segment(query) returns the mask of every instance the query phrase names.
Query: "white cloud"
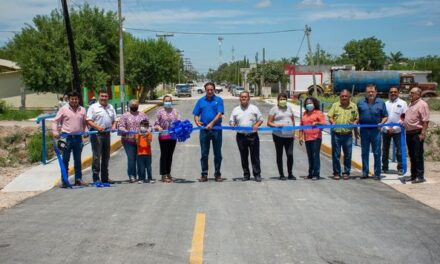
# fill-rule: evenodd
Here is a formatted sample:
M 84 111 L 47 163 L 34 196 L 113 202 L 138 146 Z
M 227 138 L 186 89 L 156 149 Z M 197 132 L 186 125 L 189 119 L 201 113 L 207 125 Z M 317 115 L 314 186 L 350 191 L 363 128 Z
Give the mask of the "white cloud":
M 387 7 L 385 8 L 381 8 L 377 10 L 371 10 L 371 11 L 355 9 L 338 9 L 321 11 L 312 13 L 308 15 L 308 20 L 316 21 L 317 20 L 331 19 L 350 20 L 365 20 L 378 19 L 390 17 L 400 16 L 410 14 L 417 12 L 413 9 L 410 9 L 402 7 Z
M 321 0 L 303 0 L 302 2 L 298 4 L 301 7 L 323 7 L 324 5 L 323 1 Z
M 143 27 L 146 25 L 169 24 L 189 24 L 207 20 L 211 23 L 217 21 L 214 19 L 222 19 L 226 18 L 239 17 L 243 16 L 245 12 L 237 10 L 211 10 L 203 11 L 199 10 L 181 9 L 176 10 L 170 9 L 161 9 L 163 10 L 151 11 L 141 11 L 136 13 L 135 19 L 131 19 L 134 17 L 126 16 L 126 27 Z
M 271 0 L 262 0 L 258 2 L 255 7 L 257 8 L 264 9 L 262 8 L 267 8 L 271 6 Z

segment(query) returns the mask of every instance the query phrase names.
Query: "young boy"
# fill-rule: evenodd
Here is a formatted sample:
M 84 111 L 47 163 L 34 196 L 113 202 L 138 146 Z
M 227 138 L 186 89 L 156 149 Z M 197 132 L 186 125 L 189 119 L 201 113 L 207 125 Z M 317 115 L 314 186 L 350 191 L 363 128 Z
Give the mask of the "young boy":
M 139 133 L 136 138 L 137 148 L 137 159 L 138 173 L 139 179 L 138 183 L 153 183 L 151 166 L 152 160 L 152 154 L 151 147 L 152 135 L 149 124 L 148 120 L 143 120 L 140 124 Z M 146 178 L 146 170 L 147 174 L 148 178 Z

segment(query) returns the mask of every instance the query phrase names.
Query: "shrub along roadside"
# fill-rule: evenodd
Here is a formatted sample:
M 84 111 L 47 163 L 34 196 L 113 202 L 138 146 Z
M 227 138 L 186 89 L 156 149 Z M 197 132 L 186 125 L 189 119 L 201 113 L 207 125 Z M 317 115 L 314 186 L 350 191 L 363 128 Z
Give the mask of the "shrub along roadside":
M 34 134 L 30 137 L 29 143 L 27 145 L 27 154 L 28 152 L 30 162 L 32 163 L 36 162 L 41 161 L 42 155 L 42 134 L 43 133 L 39 132 Z M 54 151 L 52 145 L 52 139 L 50 135 L 46 135 L 46 143 L 47 159 L 51 159 L 54 155 Z
M 43 113 L 43 111 L 41 110 L 13 110 L 4 100 L 0 100 L 0 120 L 15 120 L 19 121 L 34 118 Z

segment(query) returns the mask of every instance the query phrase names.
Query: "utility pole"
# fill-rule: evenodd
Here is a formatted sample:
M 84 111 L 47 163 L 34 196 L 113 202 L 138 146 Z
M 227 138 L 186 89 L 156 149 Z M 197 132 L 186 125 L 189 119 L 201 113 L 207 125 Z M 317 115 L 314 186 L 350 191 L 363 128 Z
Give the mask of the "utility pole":
M 63 11 L 64 18 L 65 22 L 66 32 L 68 40 L 69 49 L 70 53 L 72 70 L 73 78 L 73 91 L 76 91 L 79 95 L 79 105 L 83 105 L 81 86 L 81 82 L 80 80 L 75 49 L 73 36 L 67 4 L 66 0 L 61 0 Z
M 309 53 L 310 58 L 311 57 L 312 70 L 313 84 L 313 88 L 314 90 L 312 95 L 316 97 L 318 93 L 317 92 L 316 80 L 315 73 L 315 67 L 314 62 L 313 55 L 310 42 L 310 37 L 311 29 L 307 24 L 305 27 L 305 34 L 307 38 L 308 47 Z
M 262 89 L 264 85 L 264 72 L 265 56 L 265 48 L 263 48 L 262 55 L 262 66 L 263 64 L 260 78 L 260 91 L 259 95 L 261 95 Z
M 180 77 L 181 67 L 183 54 L 184 50 L 177 49 L 177 51 L 179 54 L 178 70 L 178 82 L 179 84 L 181 79 Z
M 125 73 L 124 62 L 123 41 L 123 20 L 122 13 L 121 0 L 118 0 L 118 7 L 119 27 L 119 49 L 120 69 L 120 99 L 121 103 L 123 103 L 125 98 Z

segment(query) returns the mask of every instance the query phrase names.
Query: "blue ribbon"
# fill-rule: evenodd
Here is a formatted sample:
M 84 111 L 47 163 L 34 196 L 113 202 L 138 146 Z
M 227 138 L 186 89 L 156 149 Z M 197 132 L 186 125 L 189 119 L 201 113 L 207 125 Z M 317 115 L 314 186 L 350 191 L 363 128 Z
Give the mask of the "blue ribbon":
M 62 158 L 61 153 L 57 146 L 56 142 L 54 140 L 53 145 L 53 147 L 57 157 L 61 172 L 61 179 L 63 184 L 68 188 L 72 188 L 71 184 L 69 182 L 67 169 L 65 168 L 64 163 Z
M 262 132 L 285 131 L 290 131 L 314 129 L 329 129 L 352 128 L 372 128 L 396 126 L 402 127 L 400 135 L 401 137 L 402 161 L 402 167 L 405 174 L 407 171 L 406 150 L 405 129 L 400 123 L 389 123 L 387 124 L 346 124 L 324 125 L 312 125 L 294 126 L 272 127 L 260 127 L 256 130 Z M 154 134 L 171 134 L 172 137 L 180 142 L 184 142 L 189 139 L 192 132 L 195 131 L 205 129 L 205 127 L 194 127 L 189 120 L 184 120 L 182 121 L 178 120 L 173 122 L 168 130 L 157 131 L 153 131 Z M 253 132 L 253 127 L 233 126 L 215 126 L 211 129 L 218 130 L 246 131 Z M 88 132 L 63 133 L 60 137 L 66 137 L 70 135 L 90 135 L 100 133 L 97 131 L 86 131 Z M 118 132 L 118 134 L 128 135 L 139 134 L 139 132 L 135 131 L 107 130 L 102 132 Z

